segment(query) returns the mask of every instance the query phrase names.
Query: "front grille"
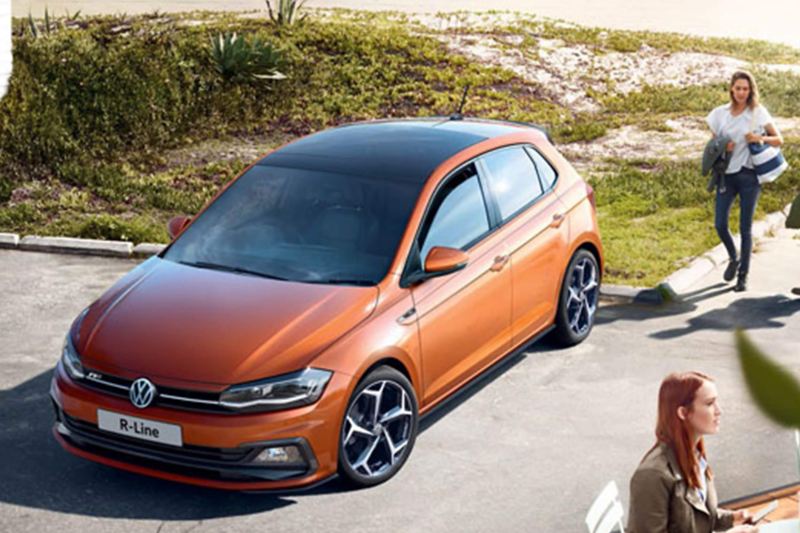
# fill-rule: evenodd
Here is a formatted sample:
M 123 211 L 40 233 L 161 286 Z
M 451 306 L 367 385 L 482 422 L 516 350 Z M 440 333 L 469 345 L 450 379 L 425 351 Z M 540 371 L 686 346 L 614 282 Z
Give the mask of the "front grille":
M 71 417 L 55 406 L 59 433 L 74 446 L 100 456 L 159 470 L 197 478 L 220 480 L 253 482 L 274 481 L 305 476 L 313 472 L 317 466 L 306 443 L 298 441 L 306 461 L 306 466 L 273 466 L 267 467 L 248 464 L 264 447 L 246 447 L 227 449 L 186 445 L 175 447 L 131 438 L 99 430 L 96 425 Z
M 184 445 L 178 448 L 171 446 L 128 437 L 114 433 L 103 432 L 95 425 L 75 418 L 63 413 L 63 422 L 70 431 L 76 435 L 88 437 L 96 441 L 123 445 L 131 452 L 144 452 L 150 454 L 157 454 L 165 458 L 173 458 L 181 461 L 194 460 L 206 462 L 210 461 L 228 464 L 244 463 L 259 451 L 255 448 L 236 448 L 230 449 L 205 447 L 189 445 Z
M 163 387 L 154 382 L 158 391 L 156 398 L 151 405 L 155 405 L 187 410 L 228 414 L 233 414 L 237 412 L 226 408 L 219 403 L 219 393 L 195 391 Z M 89 388 L 113 395 L 128 398 L 131 385 L 134 381 L 86 369 L 86 379 L 80 381 L 81 384 Z

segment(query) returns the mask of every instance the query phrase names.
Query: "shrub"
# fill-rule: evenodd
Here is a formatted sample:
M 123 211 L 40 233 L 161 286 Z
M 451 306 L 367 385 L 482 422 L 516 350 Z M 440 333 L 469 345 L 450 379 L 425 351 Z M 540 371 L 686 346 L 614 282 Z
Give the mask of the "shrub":
M 166 226 L 162 224 L 155 224 L 144 216 L 131 219 L 125 219 L 107 214 L 100 214 L 77 221 L 72 231 L 77 237 L 84 238 L 131 241 L 135 243 L 144 242 L 167 242 Z
M 220 34 L 211 39 L 210 55 L 216 71 L 227 81 L 276 80 L 286 79 L 284 75 L 278 69 L 283 62 L 281 53 L 270 45 L 255 37 L 251 41 L 234 33 Z

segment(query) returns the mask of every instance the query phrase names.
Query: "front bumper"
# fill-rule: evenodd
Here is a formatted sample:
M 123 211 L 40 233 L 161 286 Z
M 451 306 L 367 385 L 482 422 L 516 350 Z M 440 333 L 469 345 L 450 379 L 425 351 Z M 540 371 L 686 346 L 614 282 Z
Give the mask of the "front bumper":
M 208 487 L 235 490 L 288 490 L 316 485 L 336 474 L 339 429 L 347 397 L 349 376 L 334 373 L 321 399 L 315 404 L 291 410 L 267 413 L 232 415 L 202 413 L 157 407 L 137 409 L 125 399 L 87 388 L 72 380 L 59 363 L 53 376 L 50 393 L 56 413 L 56 422 L 53 429 L 54 436 L 65 449 L 78 456 L 121 469 L 164 479 Z M 102 431 L 97 426 L 97 408 L 128 415 L 181 425 L 184 446 L 178 447 L 153 443 Z M 304 459 L 304 466 L 264 466 L 251 464 L 252 459 L 266 447 L 290 444 L 297 446 Z

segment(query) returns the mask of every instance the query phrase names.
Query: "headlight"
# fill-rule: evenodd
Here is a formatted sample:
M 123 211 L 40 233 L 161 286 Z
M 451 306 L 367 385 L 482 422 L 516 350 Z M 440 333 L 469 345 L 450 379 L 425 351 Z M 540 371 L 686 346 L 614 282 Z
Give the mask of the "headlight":
M 298 372 L 256 382 L 232 386 L 220 395 L 220 402 L 224 407 L 239 410 L 267 411 L 292 408 L 312 404 L 318 400 L 331 376 L 331 372 L 318 369 L 308 368 Z
M 64 367 L 69 375 L 74 379 L 82 379 L 86 376 L 79 357 L 73 342 L 72 335 L 73 332 L 78 333 L 82 322 L 89 310 L 88 306 L 77 317 L 70 328 L 66 336 L 62 350 L 62 355 L 61 359 Z
M 70 333 L 67 333 L 62 351 L 62 361 L 63 365 L 70 377 L 74 379 L 83 379 L 85 376 L 83 368 L 76 350 L 72 342 Z

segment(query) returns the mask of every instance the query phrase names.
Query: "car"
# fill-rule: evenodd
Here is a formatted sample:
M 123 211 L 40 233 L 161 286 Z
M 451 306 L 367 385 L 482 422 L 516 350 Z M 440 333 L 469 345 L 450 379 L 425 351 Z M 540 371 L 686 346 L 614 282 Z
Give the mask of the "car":
M 592 189 L 554 147 L 543 130 L 533 125 L 456 117 L 357 122 L 303 137 L 266 155 L 223 188 L 195 217 L 174 217 L 168 225 L 173 240 L 161 253 L 142 262 L 78 315 L 69 330 L 50 386 L 55 412 L 54 436 L 68 452 L 106 465 L 159 478 L 216 488 L 249 491 L 284 491 L 311 487 L 339 475 L 356 488 L 375 485 L 395 476 L 409 457 L 419 430 L 419 420 L 494 365 L 548 333 L 566 346 L 582 342 L 593 328 L 604 261 Z

